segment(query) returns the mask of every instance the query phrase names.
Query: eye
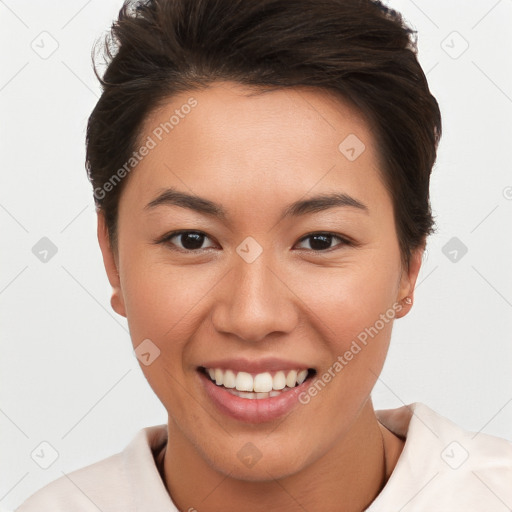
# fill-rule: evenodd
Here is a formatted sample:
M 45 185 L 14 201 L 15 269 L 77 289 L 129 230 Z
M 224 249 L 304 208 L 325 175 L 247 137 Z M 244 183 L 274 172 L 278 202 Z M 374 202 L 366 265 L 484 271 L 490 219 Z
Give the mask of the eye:
M 212 242 L 205 233 L 198 231 L 175 231 L 164 236 L 159 242 L 175 246 L 179 249 L 187 251 L 197 251 L 203 249 L 205 249 L 216 246 L 212 243 L 209 245 L 203 246 L 206 240 Z
M 332 249 L 339 245 L 350 245 L 350 242 L 342 237 L 332 233 L 325 232 L 321 233 L 314 233 L 304 236 L 298 243 L 308 244 L 310 246 L 300 247 L 301 248 L 318 252 Z M 331 244 L 337 240 L 341 243 L 333 245 Z
M 200 231 L 182 230 L 169 233 L 157 242 L 173 246 L 178 250 L 196 252 L 206 249 L 215 247 L 215 245 L 207 235 Z M 351 245 L 350 241 L 336 234 L 327 232 L 310 233 L 300 239 L 298 246 L 300 249 L 304 249 L 319 252 L 330 250 L 342 245 Z M 207 245 L 204 245 L 206 241 Z

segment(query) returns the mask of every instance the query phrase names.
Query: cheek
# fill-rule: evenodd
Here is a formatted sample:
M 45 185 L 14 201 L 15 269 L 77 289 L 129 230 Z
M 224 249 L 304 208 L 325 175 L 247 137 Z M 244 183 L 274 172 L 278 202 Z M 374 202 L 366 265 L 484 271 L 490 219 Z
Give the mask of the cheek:
M 178 266 L 170 264 L 163 256 L 156 256 L 146 248 L 142 248 L 138 251 L 134 251 L 130 254 L 126 253 L 129 264 L 124 267 L 122 286 L 128 320 L 134 344 L 140 337 L 167 340 L 168 348 L 174 348 L 175 344 L 168 341 L 180 341 L 191 327 L 192 321 L 198 310 L 202 299 L 207 295 L 219 278 L 206 266 Z
M 341 268 L 319 268 L 301 274 L 300 279 L 296 278 L 294 287 L 306 306 L 311 310 L 321 331 L 326 333 L 326 338 L 331 340 L 336 349 L 343 349 L 346 341 L 356 337 L 363 330 L 375 324 L 382 314 L 392 315 L 388 311 L 392 307 L 396 293 L 399 271 L 394 263 L 387 264 L 384 260 L 378 265 L 370 265 L 362 259 L 358 262 L 349 262 Z
M 332 431 L 339 435 L 349 427 L 351 422 L 356 418 L 369 397 L 385 361 L 390 341 L 394 311 L 390 304 L 390 294 L 384 282 L 379 283 L 356 279 L 353 274 L 345 279 L 326 279 L 324 283 L 317 281 L 317 285 L 311 293 L 307 304 L 311 312 L 307 320 L 315 340 L 321 343 L 322 362 L 311 385 L 302 395 L 301 401 L 308 409 L 310 417 L 317 417 L 329 418 L 329 425 L 339 425 Z M 311 424 L 309 430 L 313 439 L 325 435 L 325 423 Z
M 299 295 L 308 298 L 304 301 L 310 313 L 307 320 L 313 330 L 314 339 L 323 344 L 322 351 L 325 355 L 317 375 L 318 383 L 310 396 L 303 397 L 305 401 L 314 400 L 319 408 L 322 404 L 337 403 L 336 408 L 329 413 L 336 416 L 340 422 L 347 413 L 356 415 L 358 409 L 370 394 L 385 361 L 396 311 L 393 307 L 399 270 L 394 259 L 380 258 L 379 264 L 368 263 L 377 260 L 371 253 L 346 263 L 343 268 L 329 269 L 319 269 L 301 276 Z M 324 398 L 316 402 L 317 394 Z
M 180 388 L 190 376 L 184 373 L 192 368 L 187 367 L 187 361 L 191 360 L 189 353 L 194 344 L 189 341 L 202 335 L 198 331 L 205 322 L 205 318 L 208 313 L 204 306 L 225 272 L 218 269 L 214 272 L 207 266 L 178 266 L 169 264 L 165 257 L 152 255 L 150 250 L 142 248 L 137 251 L 125 250 L 126 262 L 122 274 L 122 288 L 130 334 L 134 350 L 145 340 L 150 340 L 157 348 L 158 356 L 150 365 L 140 364 L 141 368 L 148 382 L 168 410 L 186 410 L 185 404 L 180 405 L 180 393 L 172 393 L 171 390 Z
M 194 307 L 200 300 L 200 294 L 203 290 L 195 290 L 186 276 L 175 269 L 172 271 L 166 266 L 150 263 L 139 266 L 134 263 L 124 277 L 123 291 L 125 299 L 126 311 L 132 344 L 136 352 L 138 345 L 147 347 L 159 355 L 149 364 L 145 364 L 144 359 L 138 356 L 140 367 L 148 383 L 165 408 L 172 417 L 183 419 L 189 417 L 189 421 L 194 421 L 195 410 L 187 403 L 188 394 L 182 391 L 187 387 L 184 361 L 187 360 L 188 341 L 193 337 L 197 324 L 197 311 Z

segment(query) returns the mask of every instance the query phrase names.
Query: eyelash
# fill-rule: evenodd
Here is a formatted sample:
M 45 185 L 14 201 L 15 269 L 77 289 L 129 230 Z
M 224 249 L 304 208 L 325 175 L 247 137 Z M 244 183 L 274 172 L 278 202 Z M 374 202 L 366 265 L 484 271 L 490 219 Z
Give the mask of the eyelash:
M 161 244 L 166 244 L 172 247 L 172 249 L 184 253 L 198 253 L 212 248 L 210 247 L 203 249 L 189 249 L 177 247 L 169 241 L 175 237 L 180 235 L 194 233 L 192 234 L 204 235 L 206 238 L 211 239 L 205 232 L 194 230 L 179 230 L 168 233 L 154 243 Z M 341 246 L 354 246 L 355 243 L 344 237 L 332 232 L 322 231 L 318 232 L 311 232 L 299 239 L 298 243 L 300 243 L 315 236 L 326 236 L 331 237 L 340 241 L 340 243 L 332 247 L 323 250 L 307 249 L 301 249 L 309 252 L 318 253 L 323 253 L 332 251 Z

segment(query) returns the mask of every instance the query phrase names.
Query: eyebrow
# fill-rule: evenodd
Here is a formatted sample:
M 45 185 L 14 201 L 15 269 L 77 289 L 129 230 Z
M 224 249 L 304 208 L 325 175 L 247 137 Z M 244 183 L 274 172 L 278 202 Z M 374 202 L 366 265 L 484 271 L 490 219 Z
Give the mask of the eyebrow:
M 160 206 L 176 206 L 189 209 L 199 213 L 218 218 L 225 221 L 228 216 L 226 210 L 220 205 L 210 200 L 201 197 L 176 190 L 172 188 L 167 188 L 154 199 L 145 206 L 144 210 L 152 210 Z M 291 216 L 295 217 L 318 212 L 337 207 L 349 207 L 368 214 L 369 210 L 367 206 L 358 200 L 345 193 L 333 193 L 331 194 L 322 194 L 306 199 L 299 200 L 287 206 L 281 216 L 280 220 Z

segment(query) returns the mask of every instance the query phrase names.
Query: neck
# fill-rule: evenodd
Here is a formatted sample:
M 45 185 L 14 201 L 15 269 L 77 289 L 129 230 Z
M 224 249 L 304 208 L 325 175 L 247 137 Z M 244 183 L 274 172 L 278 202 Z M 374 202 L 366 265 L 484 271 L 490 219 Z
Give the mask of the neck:
M 222 511 L 227 512 L 243 510 L 249 512 L 272 510 L 293 511 L 300 509 L 351 512 L 361 511 L 368 507 L 382 489 L 394 468 L 403 447 L 403 442 L 378 423 L 369 399 L 351 430 L 325 454 L 297 473 L 279 479 L 272 479 L 270 473 L 267 481 L 254 481 L 240 480 L 229 474 L 223 474 L 207 463 L 197 450 L 170 420 L 168 424 L 169 442 L 163 455 L 162 478 L 176 506 L 185 511 L 197 509 L 202 512 Z

